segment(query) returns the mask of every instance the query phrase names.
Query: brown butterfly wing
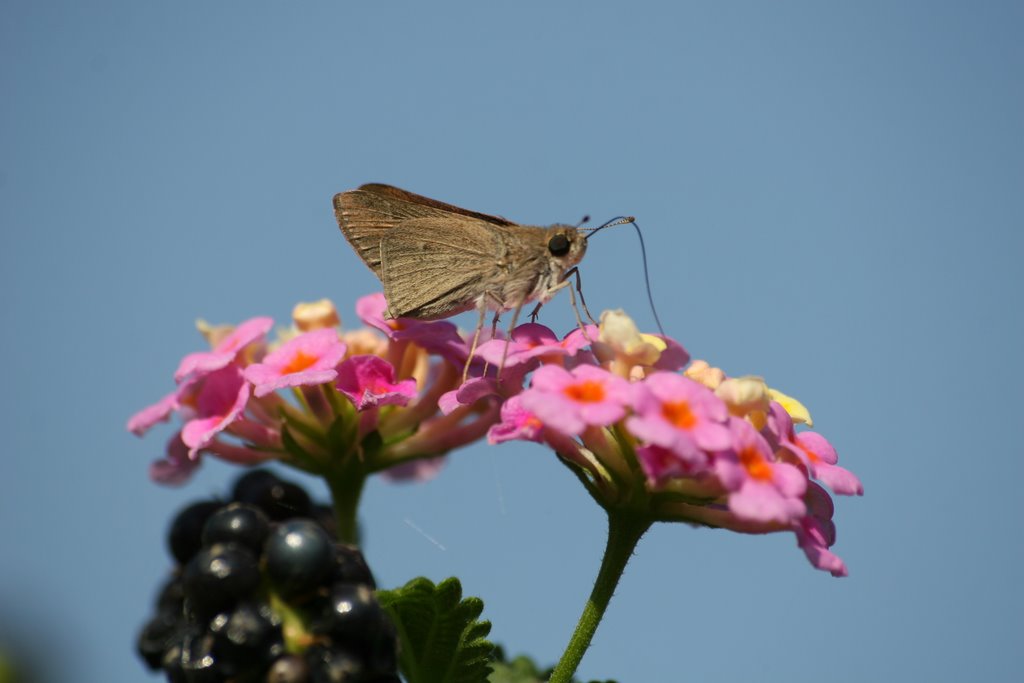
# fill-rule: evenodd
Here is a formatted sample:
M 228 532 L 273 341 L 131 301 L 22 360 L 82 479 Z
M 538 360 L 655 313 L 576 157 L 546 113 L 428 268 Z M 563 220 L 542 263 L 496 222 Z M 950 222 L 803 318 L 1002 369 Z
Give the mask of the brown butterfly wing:
M 443 318 L 474 307 L 477 301 L 494 281 L 500 242 L 495 232 L 476 219 L 449 215 L 442 218 L 425 218 L 409 220 L 385 233 L 380 242 L 381 276 L 391 317 L 408 317 L 427 320 Z
M 384 184 L 365 184 L 358 189 L 338 194 L 334 198 L 335 214 L 341 231 L 360 257 L 382 281 L 380 244 L 384 234 L 407 221 L 420 218 L 439 219 L 434 228 L 444 229 L 444 219 L 464 217 L 502 226 L 515 224 L 502 218 L 464 209 Z

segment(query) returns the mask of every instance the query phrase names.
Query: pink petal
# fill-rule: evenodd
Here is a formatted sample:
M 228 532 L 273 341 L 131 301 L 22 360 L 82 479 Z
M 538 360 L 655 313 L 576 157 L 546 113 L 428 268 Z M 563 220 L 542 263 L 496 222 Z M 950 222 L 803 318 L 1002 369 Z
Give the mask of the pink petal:
M 165 458 L 152 463 L 149 470 L 149 475 L 152 480 L 158 483 L 171 486 L 178 486 L 184 484 L 191 478 L 192 474 L 200 465 L 200 458 L 198 454 L 190 456 L 189 450 L 182 441 L 181 432 L 177 432 L 167 443 Z
M 502 404 L 500 413 L 501 417 L 501 422 L 490 427 L 488 431 L 488 442 L 492 444 L 500 443 L 511 440 L 524 440 L 540 442 L 543 426 L 538 418 L 522 406 L 521 395 L 511 397 Z
M 625 414 L 626 410 L 622 404 L 607 402 L 597 403 L 588 403 L 578 404 L 578 411 L 581 417 L 587 424 L 597 426 L 608 426 L 620 420 Z
M 495 379 L 491 378 L 477 377 L 468 380 L 456 389 L 445 393 L 438 399 L 438 406 L 443 415 L 448 415 L 459 407 L 473 404 L 484 397 L 498 394 L 497 383 Z
M 741 519 L 757 521 L 775 521 L 784 523 L 796 520 L 805 514 L 806 509 L 803 500 L 785 497 L 771 484 L 749 480 L 743 484 L 740 490 L 729 495 L 729 509 Z
M 570 356 L 574 355 L 581 350 L 590 346 L 592 341 L 598 339 L 600 331 L 597 325 L 589 324 L 584 327 L 586 334 L 578 327 L 573 330 L 564 337 L 560 344 Z
M 578 435 L 584 431 L 586 424 L 574 409 L 575 404 L 557 394 L 549 393 L 534 389 L 529 389 L 520 394 L 523 408 L 531 412 L 546 426 L 567 435 Z M 540 370 L 545 368 L 555 366 L 543 366 Z
M 126 426 L 129 432 L 141 437 L 153 426 L 159 422 L 167 421 L 172 413 L 178 406 L 178 392 L 175 391 L 162 398 L 158 402 L 143 409 L 130 417 Z
M 546 365 L 537 369 L 533 374 L 531 382 L 531 387 L 540 391 L 549 392 L 559 392 L 573 381 L 573 376 L 570 372 L 559 366 L 553 365 Z
M 243 379 L 241 369 L 232 365 L 204 377 L 197 399 L 197 417 L 185 423 L 182 430 L 182 441 L 194 452 L 208 445 L 211 440 L 239 417 L 245 409 L 249 396 L 249 386 Z
M 835 464 L 838 460 L 837 454 L 833 446 L 821 435 L 815 432 L 807 431 L 796 434 L 795 440 L 798 445 L 810 453 L 819 460 L 827 464 Z
M 295 337 L 265 357 L 261 362 L 248 366 L 244 371 L 245 378 L 255 386 L 255 396 L 261 397 L 279 389 L 301 386 L 311 386 L 334 381 L 337 375 L 335 368 L 342 359 L 347 349 L 346 345 L 340 341 L 335 328 L 322 328 Z
M 365 324 L 375 328 L 383 332 L 390 338 L 395 330 L 394 326 L 385 320 L 385 316 L 387 308 L 386 300 L 383 293 L 375 293 L 359 298 L 356 304 L 355 309 L 358 316 Z
M 701 422 L 690 432 L 695 442 L 702 448 L 706 450 L 715 451 L 727 450 L 733 446 L 732 435 L 727 427 L 721 424 L 706 422 Z
M 794 527 L 799 547 L 804 551 L 805 555 L 814 567 L 830 572 L 835 577 L 843 577 L 848 576 L 848 570 L 844 562 L 836 555 L 829 550 L 830 543 L 820 529 L 818 521 L 809 517 L 802 520 Z
M 395 383 L 394 378 L 395 371 L 391 364 L 377 356 L 363 355 L 349 358 L 339 365 L 336 387 L 351 400 L 358 410 L 362 410 L 379 405 L 405 405 L 416 396 L 416 381 L 411 379 Z
M 863 495 L 864 491 L 863 486 L 858 477 L 851 472 L 837 465 L 818 464 L 813 469 L 814 476 L 825 484 L 835 493 L 841 495 Z
M 690 355 L 680 343 L 669 337 L 658 335 L 666 344 L 667 348 L 663 350 L 653 367 L 659 370 L 671 371 L 673 372 L 681 369 L 690 361 Z
M 273 325 L 272 317 L 256 317 L 242 323 L 217 344 L 216 348 L 208 352 L 200 352 L 189 354 L 183 358 L 175 374 L 175 380 L 181 383 L 187 376 L 202 375 L 215 371 L 226 366 L 236 358 L 239 352 L 252 343 L 263 338 Z

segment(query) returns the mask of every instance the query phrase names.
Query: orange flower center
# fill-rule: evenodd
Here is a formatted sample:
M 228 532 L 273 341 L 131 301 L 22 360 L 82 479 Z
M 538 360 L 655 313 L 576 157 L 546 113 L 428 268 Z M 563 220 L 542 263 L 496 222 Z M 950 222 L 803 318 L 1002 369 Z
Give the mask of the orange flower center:
M 605 388 L 600 382 L 593 380 L 586 380 L 569 386 L 564 389 L 565 395 L 575 401 L 587 403 L 592 402 L 599 402 L 605 400 Z
M 803 446 L 798 444 L 799 447 L 807 457 L 809 461 L 813 464 L 820 462 L 820 458 L 810 450 Z
M 771 468 L 769 464 L 758 450 L 754 446 L 749 446 L 741 449 L 737 454 L 742 464 L 752 478 L 756 480 L 763 481 L 771 480 L 772 476 Z
M 697 419 L 691 410 L 688 402 L 684 400 L 676 402 L 665 402 L 662 406 L 662 414 L 665 419 L 677 428 L 684 429 L 691 429 L 697 425 Z
M 283 374 L 289 374 L 301 372 L 307 369 L 317 362 L 318 358 L 299 350 L 295 354 L 287 365 L 282 370 Z

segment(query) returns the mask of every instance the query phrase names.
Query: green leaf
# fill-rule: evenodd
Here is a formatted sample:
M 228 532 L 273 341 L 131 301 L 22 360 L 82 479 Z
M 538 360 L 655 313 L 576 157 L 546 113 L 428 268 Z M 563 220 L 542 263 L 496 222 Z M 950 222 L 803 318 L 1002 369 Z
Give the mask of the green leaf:
M 487 683 L 545 683 L 551 676 L 553 667 L 542 669 L 529 657 L 525 655 L 519 655 L 509 661 L 505 656 L 501 646 L 496 646 L 495 653 L 492 664 L 492 671 Z M 590 681 L 590 683 L 617 683 L 608 679 L 607 681 Z M 578 679 L 572 678 L 573 683 L 578 683 Z
M 490 658 L 495 646 L 486 639 L 491 627 L 490 622 L 477 620 L 483 609 L 483 602 L 476 597 L 462 598 L 462 588 L 457 578 L 449 578 L 436 585 L 428 579 L 420 577 L 395 590 L 378 592 L 378 599 L 391 616 L 398 630 L 400 642 L 400 669 L 408 683 L 486 683 L 490 669 Z
M 543 683 L 546 679 L 545 675 L 530 658 L 524 655 L 520 655 L 509 661 L 497 661 L 492 664 L 492 671 L 488 679 L 488 683 Z

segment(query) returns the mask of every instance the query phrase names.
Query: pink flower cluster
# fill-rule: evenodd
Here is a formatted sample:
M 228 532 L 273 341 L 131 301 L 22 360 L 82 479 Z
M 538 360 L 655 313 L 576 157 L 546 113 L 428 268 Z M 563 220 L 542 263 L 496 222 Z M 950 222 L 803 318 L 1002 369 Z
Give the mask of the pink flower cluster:
M 438 398 L 455 388 L 469 348 L 451 323 L 384 319 L 385 301 L 380 294 L 361 298 L 357 307 L 363 322 L 372 327 L 342 333 L 334 306 L 326 301 L 296 306 L 293 328 L 271 345 L 266 340 L 274 322 L 266 317 L 253 318 L 233 328 L 205 330 L 212 349 L 185 355 L 174 376 L 177 387 L 161 400 L 130 417 L 126 428 L 140 437 L 157 423 L 176 415 L 182 424 L 168 442 L 164 457 L 151 465 L 151 478 L 165 484 L 185 483 L 206 454 L 246 466 L 275 458 L 320 474 L 356 458 L 364 473 L 383 471 L 395 478 L 427 478 L 438 470 L 445 452 L 481 438 L 499 414 L 497 406 L 464 407 L 441 415 Z
M 394 478 L 428 478 L 439 468 L 443 454 L 485 437 L 494 444 L 517 439 L 547 444 L 576 473 L 594 499 L 609 510 L 626 510 L 654 521 L 676 521 L 749 533 L 792 532 L 812 564 L 837 576 L 847 575 L 846 565 L 830 549 L 836 540 L 831 495 L 862 495 L 861 482 L 838 464 L 836 451 L 823 436 L 796 425 L 812 425 L 804 406 L 755 377 L 731 377 L 701 361 L 690 362 L 686 350 L 672 339 L 640 333 L 631 319 L 620 311 L 604 312 L 600 324 L 577 329 L 560 339 L 548 328 L 533 322 L 516 327 L 508 337 L 485 340 L 470 359 L 467 339 L 450 323 L 385 318 L 386 302 L 380 293 L 358 300 L 357 314 L 369 328 L 343 332 L 330 302 L 298 306 L 294 315 L 295 327 L 269 345 L 270 318 L 254 318 L 232 329 L 207 331 L 212 350 L 186 355 L 175 374 L 176 390 L 129 419 L 128 430 L 141 435 L 156 423 L 176 414 L 183 423 L 150 473 L 155 480 L 172 485 L 186 481 L 205 453 L 244 465 L 275 459 L 318 473 L 337 472 L 340 464 L 357 463 L 360 476 L 382 471 Z M 459 383 L 468 363 L 469 380 Z
M 472 380 L 460 389 L 468 403 L 492 392 L 502 395 L 501 420 L 488 431 L 492 444 L 517 439 L 547 443 L 578 474 L 596 500 L 606 507 L 628 507 L 659 520 L 681 521 L 749 533 L 792 531 L 812 564 L 837 576 L 847 575 L 845 564 L 829 550 L 835 540 L 832 502 L 822 483 L 838 495 L 861 495 L 863 487 L 854 475 L 837 465 L 836 451 L 820 433 L 795 430 L 793 418 L 809 424 L 811 418 L 797 401 L 771 389 L 759 378 L 732 378 L 700 361 L 679 372 L 688 361 L 687 353 L 671 339 L 641 334 L 622 312 L 605 312 L 600 329 L 577 330 L 561 341 L 540 325 L 524 326 L 513 331 L 506 368 L 533 371 L 528 387 L 521 391 L 491 382 L 484 391 Z M 482 347 L 478 355 L 495 362 L 504 342 L 492 341 Z

